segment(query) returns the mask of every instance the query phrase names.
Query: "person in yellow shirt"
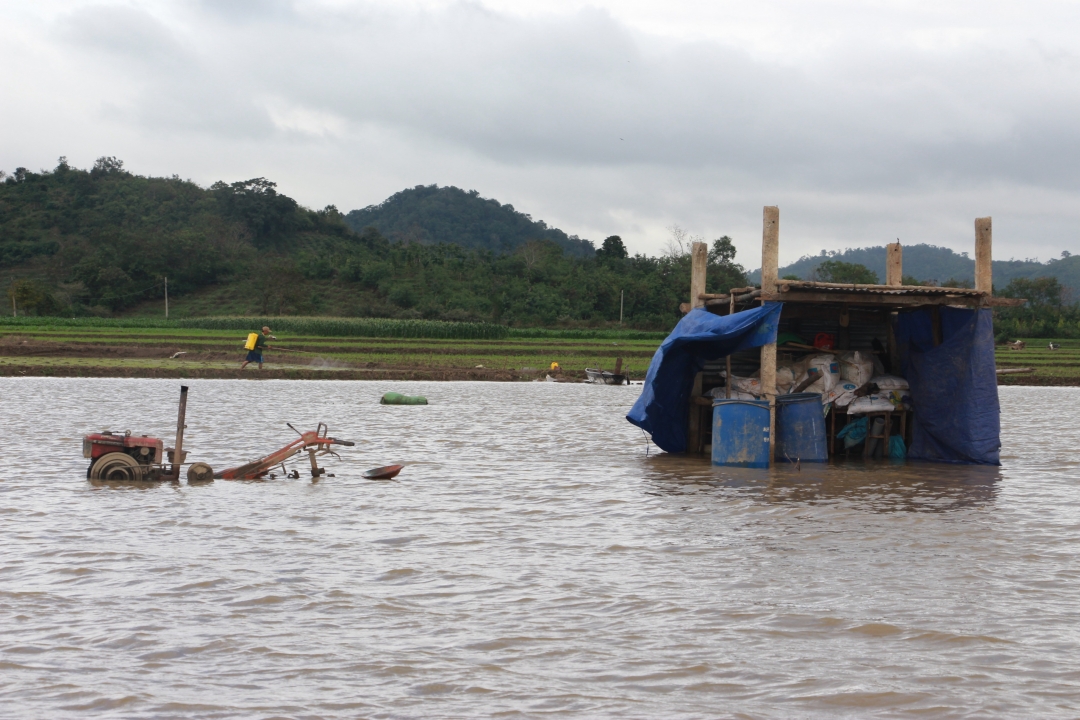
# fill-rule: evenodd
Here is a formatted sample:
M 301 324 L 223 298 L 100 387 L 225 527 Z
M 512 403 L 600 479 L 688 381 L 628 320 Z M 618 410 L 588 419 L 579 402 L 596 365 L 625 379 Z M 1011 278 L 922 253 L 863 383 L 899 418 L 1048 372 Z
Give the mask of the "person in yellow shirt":
M 263 357 L 262 353 L 264 348 L 271 348 L 266 341 L 270 339 L 278 339 L 272 335 L 269 327 L 263 326 L 261 335 L 257 333 L 253 333 L 249 335 L 248 344 L 244 346 L 248 349 L 246 358 L 243 362 L 240 369 L 243 370 L 250 362 L 257 362 L 259 370 L 263 369 Z

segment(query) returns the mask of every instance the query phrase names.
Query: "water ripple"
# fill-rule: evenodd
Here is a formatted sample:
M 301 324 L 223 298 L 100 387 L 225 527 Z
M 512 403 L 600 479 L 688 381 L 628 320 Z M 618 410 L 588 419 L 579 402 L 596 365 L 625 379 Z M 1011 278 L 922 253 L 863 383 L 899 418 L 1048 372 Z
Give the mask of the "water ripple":
M 309 427 L 324 419 L 335 435 L 359 441 L 328 467 L 334 478 L 128 486 L 87 482 L 78 439 L 87 431 L 130 429 L 170 438 L 178 387 L 176 381 L 3 378 L 0 459 L 0 705 L 9 717 L 202 718 L 257 717 L 373 718 L 510 716 L 525 717 L 1074 717 L 1080 714 L 1079 623 L 1080 538 L 1078 424 L 1067 422 L 1080 398 L 1077 388 L 1003 388 L 1003 467 L 854 465 L 764 471 L 720 470 L 700 461 L 646 452 L 641 433 L 623 420 L 636 389 L 547 384 L 191 381 L 186 441 L 193 458 L 226 468 L 291 440 L 285 421 Z M 378 397 L 387 390 L 428 395 L 430 406 L 379 406 Z M 407 465 L 396 482 L 364 481 L 362 471 L 392 462 Z

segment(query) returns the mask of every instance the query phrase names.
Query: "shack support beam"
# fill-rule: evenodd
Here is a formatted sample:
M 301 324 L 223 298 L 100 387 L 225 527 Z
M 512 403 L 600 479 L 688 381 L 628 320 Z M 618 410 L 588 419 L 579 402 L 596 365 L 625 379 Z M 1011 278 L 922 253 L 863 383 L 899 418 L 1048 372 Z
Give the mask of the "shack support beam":
M 725 399 L 731 399 L 731 388 L 732 366 L 731 355 L 730 353 L 726 356 L 725 393 Z M 736 310 L 735 292 L 732 292 L 730 298 L 730 304 L 729 315 L 734 314 Z
M 708 256 L 707 244 L 703 242 L 693 242 L 691 249 L 692 266 L 691 277 L 690 300 L 691 309 L 704 307 L 705 301 L 701 296 L 705 294 Z
M 886 245 L 886 285 L 900 288 L 903 284 L 902 248 L 898 238 L 896 243 Z M 894 329 L 895 314 L 887 319 L 887 349 L 890 367 L 890 372 L 899 374 L 899 356 Z
M 975 247 L 975 290 L 989 294 L 992 294 L 992 222 L 990 217 L 976 218 L 975 223 L 976 242 Z
M 886 245 L 887 254 L 886 277 L 886 285 L 891 286 L 901 286 L 903 274 L 902 267 L 902 249 L 900 241 Z
M 779 218 L 779 209 L 775 206 L 766 206 L 763 211 L 763 230 L 761 276 L 761 294 L 776 294 L 778 282 Z M 762 396 L 768 400 L 770 409 L 769 456 L 769 466 L 775 465 L 776 409 L 776 376 L 777 348 L 774 342 L 761 347 L 760 356 L 760 377 Z
M 186 415 L 186 407 L 188 390 L 188 386 L 181 386 L 181 391 L 178 412 L 177 426 L 170 472 L 171 481 L 178 482 L 180 478 L 181 467 L 185 458 L 185 454 L 183 450 L 183 443 Z

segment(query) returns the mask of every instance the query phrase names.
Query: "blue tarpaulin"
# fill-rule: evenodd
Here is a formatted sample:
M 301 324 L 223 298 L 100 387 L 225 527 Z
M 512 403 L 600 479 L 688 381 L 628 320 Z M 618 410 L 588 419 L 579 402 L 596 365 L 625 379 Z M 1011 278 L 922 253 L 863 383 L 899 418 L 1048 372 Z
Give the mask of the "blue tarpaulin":
M 908 457 L 928 461 L 999 465 L 1000 413 L 995 366 L 992 312 L 988 309 L 970 310 L 942 306 L 940 312 L 942 343 L 934 347 L 932 310 L 924 309 L 899 314 L 895 325 L 897 343 L 901 358 L 901 372 L 908 381 L 914 409 L 913 434 Z
M 699 307 L 687 314 L 658 348 L 649 366 L 642 393 L 626 417 L 628 421 L 650 433 L 657 446 L 668 452 L 685 452 L 687 443 L 687 423 L 690 394 L 696 373 L 702 369 L 706 361 L 722 358 L 734 352 L 775 342 L 782 303 L 766 303 L 761 307 L 720 317 Z

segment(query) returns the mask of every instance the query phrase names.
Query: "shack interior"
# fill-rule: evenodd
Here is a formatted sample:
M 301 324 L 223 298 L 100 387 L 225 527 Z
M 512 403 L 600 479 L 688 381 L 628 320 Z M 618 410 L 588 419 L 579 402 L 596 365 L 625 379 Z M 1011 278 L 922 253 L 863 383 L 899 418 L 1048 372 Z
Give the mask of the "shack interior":
M 691 302 L 683 305 L 684 313 L 699 307 L 722 316 L 772 302 L 783 302 L 776 342 L 707 361 L 694 379 L 688 405 L 686 451 L 692 453 L 711 454 L 713 401 L 747 389 L 746 383 L 755 384 L 756 396 L 771 403 L 771 435 L 775 437 L 776 395 L 801 390 L 792 380 L 808 359 L 829 354 L 851 358 L 855 350 L 864 367 L 871 362 L 873 377 L 900 377 L 913 372 L 907 352 L 917 346 L 913 338 L 921 332 L 926 351 L 950 340 L 956 347 L 948 362 L 960 376 L 937 378 L 938 388 L 924 387 L 922 396 L 954 392 L 953 386 L 975 383 L 976 391 L 960 389 L 970 396 L 912 403 L 910 397 L 866 411 L 848 412 L 855 404 L 826 403 L 826 442 L 830 458 L 867 452 L 877 457 L 888 454 L 892 436 L 899 436 L 908 449 L 915 442 L 927 459 L 996 463 L 999 429 L 990 308 L 1021 304 L 1023 300 L 992 297 L 990 217 L 975 220 L 975 288 L 914 286 L 902 284 L 902 249 L 899 242 L 887 245 L 887 275 L 885 285 L 862 285 L 779 279 L 778 274 L 779 210 L 770 206 L 764 209 L 761 288 L 735 288 L 725 294 L 704 293 L 707 249 L 703 242 L 692 248 Z M 966 450 L 967 455 L 926 447 L 935 443 L 926 430 L 935 421 L 938 433 L 955 434 L 977 450 Z M 867 441 L 848 448 L 840 434 L 856 414 L 868 417 Z M 878 390 L 876 385 L 857 389 L 856 394 Z M 924 413 L 922 426 L 916 427 L 920 407 Z M 971 329 L 965 334 L 954 330 L 964 324 Z M 792 460 L 773 456 L 769 462 Z M 936 405 L 933 419 L 925 414 Z M 939 407 L 950 408 L 943 418 Z M 821 390 L 821 382 L 809 390 Z

